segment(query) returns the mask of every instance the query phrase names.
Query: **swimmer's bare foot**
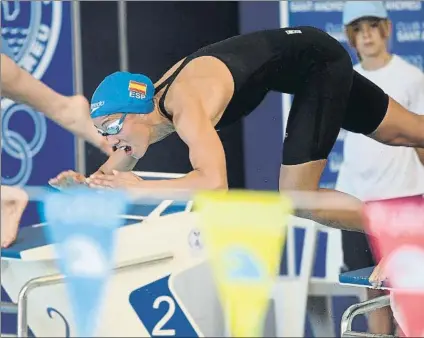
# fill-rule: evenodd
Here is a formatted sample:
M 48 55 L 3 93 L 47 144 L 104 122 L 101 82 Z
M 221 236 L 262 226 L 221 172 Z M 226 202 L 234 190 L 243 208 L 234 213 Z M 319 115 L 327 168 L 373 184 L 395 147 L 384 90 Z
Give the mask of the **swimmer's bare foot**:
M 369 281 L 371 285 L 375 288 L 380 288 L 383 284 L 383 283 L 387 278 L 387 277 L 384 272 L 384 264 L 382 260 L 374 269 L 372 273 L 369 278 Z
M 18 231 L 21 218 L 24 211 L 28 202 L 28 196 L 25 191 L 19 188 L 7 186 L 1 186 L 1 191 L 1 247 L 5 248 L 11 245 L 15 240 L 17 236 Z
M 61 125 L 82 138 L 96 146 L 109 155 L 113 152 L 111 147 L 105 138 L 99 134 L 90 117 L 90 108 L 87 99 L 81 95 L 77 95 L 70 97 L 63 97 L 63 99 L 58 106 L 59 111 L 55 114 Z

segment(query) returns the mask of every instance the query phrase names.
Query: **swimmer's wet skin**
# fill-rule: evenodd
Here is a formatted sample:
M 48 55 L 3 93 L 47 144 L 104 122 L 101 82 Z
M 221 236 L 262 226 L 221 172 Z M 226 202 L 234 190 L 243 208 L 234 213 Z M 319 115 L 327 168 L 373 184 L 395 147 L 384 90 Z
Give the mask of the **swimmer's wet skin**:
M 330 152 L 341 128 L 366 135 L 382 143 L 397 146 L 424 147 L 424 118 L 406 110 L 370 81 L 353 70 L 350 56 L 339 42 L 321 30 L 312 27 L 302 26 L 262 31 L 236 36 L 200 49 L 177 63 L 154 85 L 146 75 L 117 72 L 107 76 L 97 88 L 92 98 L 92 120 L 111 145 L 117 147 L 131 147 L 129 153 L 118 149 L 100 169 L 105 175 L 99 172 L 91 177 L 92 184 L 119 187 L 177 189 L 228 189 L 224 149 L 216 131 L 237 121 L 250 114 L 271 90 L 295 95 L 289 116 L 280 172 L 280 190 L 320 191 L 319 182 Z M 112 170 L 131 171 L 150 146 L 175 131 L 189 148 L 191 164 L 194 170 L 182 178 L 169 180 L 139 181 L 112 175 Z M 340 193 L 337 198 L 346 200 L 354 210 L 347 214 L 340 211 L 324 210 L 314 211 L 308 216 L 321 223 L 340 228 L 362 231 L 362 203 L 353 197 Z

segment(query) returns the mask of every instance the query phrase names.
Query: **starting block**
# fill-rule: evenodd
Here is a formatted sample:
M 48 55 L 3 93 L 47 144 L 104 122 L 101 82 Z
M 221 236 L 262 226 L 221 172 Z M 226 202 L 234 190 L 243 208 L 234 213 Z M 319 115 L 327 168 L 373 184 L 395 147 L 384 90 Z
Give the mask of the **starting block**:
M 376 337 L 376 335 L 368 333 L 352 331 L 352 323 L 355 317 L 359 315 L 363 315 L 373 311 L 390 305 L 390 294 L 369 300 L 350 306 L 343 314 L 341 322 L 341 337 Z M 340 274 L 339 279 L 340 284 L 346 286 L 362 288 L 372 288 L 372 286 L 369 282 L 369 278 L 373 271 L 374 267 L 365 268 Z M 378 335 L 378 337 L 385 338 L 394 338 L 394 335 Z M 378 289 L 387 290 L 391 290 L 384 285 Z
M 114 271 L 107 288 L 107 297 L 104 299 L 98 326 L 94 322 L 95 336 L 112 337 L 138 337 L 169 336 L 186 337 L 225 336 L 226 327 L 222 309 L 210 267 L 205 253 L 203 240 L 198 227 L 197 213 L 191 212 L 192 202 L 164 200 L 156 205 L 145 205 L 133 207 L 129 215 L 122 215 L 126 222 L 117 230 L 117 242 Z M 65 283 L 65 278 L 59 271 L 55 246 L 46 232 L 46 224 L 37 224 L 33 226 L 21 229 L 14 245 L 1 251 L 1 265 L 2 285 L 12 302 L 1 302 L 1 313 L 17 313 L 17 337 L 39 336 L 76 337 L 76 328 Z M 266 336 L 272 336 L 269 331 L 274 329 L 275 323 L 270 317 L 271 311 L 267 316 L 265 331 Z
M 202 236 L 198 228 L 197 214 L 191 211 L 192 203 L 165 200 L 155 205 L 147 205 L 131 210 L 130 215 L 122 215 L 126 223 L 117 230 L 117 243 L 114 273 L 110 281 L 100 316 L 100 325 L 96 326 L 95 336 L 113 337 L 142 337 L 163 336 L 192 337 L 225 336 L 227 329 L 213 276 L 204 248 Z M 35 336 L 75 337 L 76 332 L 70 304 L 64 283 L 66 279 L 59 273 L 55 247 L 44 232 L 46 223 L 21 229 L 15 245 L 1 252 L 2 286 L 11 299 L 11 303 L 1 303 L 1 312 L 18 313 L 18 337 L 27 337 L 30 329 Z M 315 256 L 318 228 L 314 222 L 294 218 L 290 223 L 287 245 L 288 274 L 279 280 L 271 297 L 270 305 L 265 319 L 264 336 L 302 336 L 304 328 L 308 295 L 331 296 L 337 288 L 337 273 L 324 292 L 319 288 L 325 282 L 311 279 Z M 305 239 L 302 251 L 302 261 L 300 271 L 296 274 L 294 228 L 305 229 Z M 332 326 L 330 315 L 325 323 L 325 327 Z M 168 178 L 159 174 L 148 179 Z
M 191 213 L 179 212 L 139 222 L 129 219 L 118 231 L 115 273 L 111 279 L 100 319 L 101 324 L 96 331 L 97 336 L 110 336 L 149 337 L 166 330 L 162 327 L 168 322 L 167 318 L 178 320 L 178 327 L 184 335 L 197 337 L 203 320 L 196 315 L 208 317 L 199 309 L 189 312 L 179 305 L 182 297 L 185 307 L 190 307 L 190 301 L 194 292 L 199 303 L 206 302 L 207 294 L 200 292 L 204 289 L 210 290 L 207 279 L 201 280 L 206 274 L 192 273 L 187 276 L 187 271 L 202 269 L 201 263 L 205 260 L 196 238 L 196 227 Z M 65 279 L 59 272 L 56 262 L 54 243 L 49 242 L 44 229 L 45 225 L 23 228 L 15 245 L 2 251 L 1 268 L 2 286 L 12 300 L 12 304 L 3 304 L 12 312 L 14 307 L 18 315 L 18 337 L 28 337 L 29 326 L 34 336 L 47 336 L 70 337 L 75 336 L 75 327 L 64 283 Z M 190 299 L 186 295 L 190 289 Z
M 213 290 L 212 278 L 205 263 L 205 257 L 194 214 L 190 213 L 192 205 L 191 201 L 179 201 L 165 200 L 155 205 L 138 205 L 131 208 L 130 214 L 121 216 L 126 220 L 117 231 L 117 244 L 114 273 L 109 284 L 100 319 L 94 335 L 101 336 L 147 337 L 161 335 L 172 335 L 194 337 L 218 334 L 207 329 L 221 326 L 210 322 L 214 318 L 207 311 L 220 314 L 219 310 L 213 308 L 214 301 L 213 295 L 204 290 Z M 55 244 L 51 242 L 45 230 L 46 224 L 39 224 L 21 229 L 14 245 L 1 251 L 1 265 L 2 285 L 12 302 L 1 302 L 1 313 L 17 313 L 17 337 L 28 337 L 29 331 L 36 337 L 43 336 L 72 337 L 76 335 L 75 324 L 64 282 L 65 278 L 58 271 Z M 176 178 L 182 175 L 155 173 L 137 173 L 145 179 Z
M 379 289 L 388 291 L 388 295 L 354 305 L 344 313 L 341 325 L 341 336 L 346 337 L 376 337 L 373 335 L 352 331 L 351 326 L 354 317 L 359 314 L 364 314 L 389 305 L 399 327 L 409 337 L 424 336 L 422 317 L 424 298 L 424 277 L 423 270 L 419 268 L 422 263 L 424 255 L 424 235 L 423 230 L 424 200 L 422 195 L 418 195 L 366 202 L 364 210 L 366 231 L 370 236 L 371 246 L 384 271 L 385 276 L 390 279 L 390 283 L 383 284 Z M 340 283 L 362 287 L 371 287 L 368 280 L 373 270 L 373 267 L 342 274 L 339 278 Z M 390 334 L 382 337 L 392 337 Z

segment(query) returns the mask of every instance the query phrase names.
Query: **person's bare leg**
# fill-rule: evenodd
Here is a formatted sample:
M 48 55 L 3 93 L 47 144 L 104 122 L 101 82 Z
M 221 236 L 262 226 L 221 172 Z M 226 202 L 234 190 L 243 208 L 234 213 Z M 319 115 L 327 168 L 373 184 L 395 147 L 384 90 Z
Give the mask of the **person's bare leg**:
M 2 197 L 1 204 L 1 247 L 4 248 L 10 246 L 15 240 L 17 236 L 18 231 L 21 218 L 24 211 L 28 202 L 28 196 L 25 191 L 17 187 L 5 186 L 1 185 L 1 193 Z
M 392 334 L 393 330 L 393 316 L 390 307 L 384 307 L 371 312 L 368 317 L 368 329 L 369 333 L 376 334 L 383 334 L 387 335 Z M 367 293 L 368 299 L 373 299 L 385 295 L 384 291 L 373 289 L 367 289 Z
M 373 133 L 368 136 L 381 143 L 396 146 L 404 146 L 424 148 L 424 116 L 415 114 L 409 111 L 399 104 L 394 99 L 390 98 L 387 112 L 383 120 L 377 129 Z
M 281 165 L 280 174 L 279 188 L 281 192 L 289 190 L 294 191 L 311 191 L 320 192 L 323 198 L 327 194 L 332 194 L 332 199 L 337 198 L 338 202 L 343 201 L 348 208 L 344 210 L 330 209 L 303 209 L 296 208 L 295 214 L 300 217 L 310 219 L 322 224 L 332 227 L 340 229 L 356 231 L 363 231 L 362 220 L 362 202 L 352 196 L 333 190 L 319 189 L 319 182 L 323 171 L 328 160 L 319 160 L 297 165 Z M 316 199 L 317 204 L 321 197 Z

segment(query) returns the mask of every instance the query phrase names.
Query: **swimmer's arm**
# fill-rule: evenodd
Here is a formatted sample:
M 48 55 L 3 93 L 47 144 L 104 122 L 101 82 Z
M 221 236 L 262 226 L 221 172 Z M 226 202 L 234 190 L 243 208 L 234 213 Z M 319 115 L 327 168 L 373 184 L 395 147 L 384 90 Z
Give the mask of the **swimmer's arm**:
M 174 111 L 173 116 L 174 125 L 179 136 L 186 143 L 189 148 L 189 153 L 190 161 L 194 170 L 184 177 L 179 179 L 182 187 L 187 184 L 189 188 L 210 189 L 228 189 L 225 153 L 222 143 L 208 116 L 203 112 L 203 108 L 200 102 L 192 101 L 186 103 L 185 107 Z
M 202 102 L 198 102 L 195 97 L 188 97 L 187 93 L 192 92 L 188 87 L 183 90 L 184 95 L 180 95 L 177 103 L 172 103 L 172 108 L 173 120 L 176 131 L 189 148 L 189 153 L 190 161 L 194 170 L 181 178 L 168 180 L 140 181 L 140 188 L 177 189 L 228 189 L 225 154 L 223 146 L 218 135 L 206 114 L 203 111 Z
M 114 169 L 115 170 L 124 172 L 133 170 L 138 161 L 139 160 L 127 155 L 126 155 L 125 151 L 121 149 L 117 149 L 108 159 L 97 171 L 97 173 L 106 174 L 112 174 Z
M 67 97 L 61 95 L 56 92 L 35 78 L 23 69 L 18 66 L 14 61 L 4 54 L 1 54 L 1 83 L 2 95 L 13 100 L 14 101 L 26 104 L 45 114 L 50 118 L 61 124 L 66 122 L 67 117 L 58 115 L 58 114 L 65 109 L 68 104 Z

